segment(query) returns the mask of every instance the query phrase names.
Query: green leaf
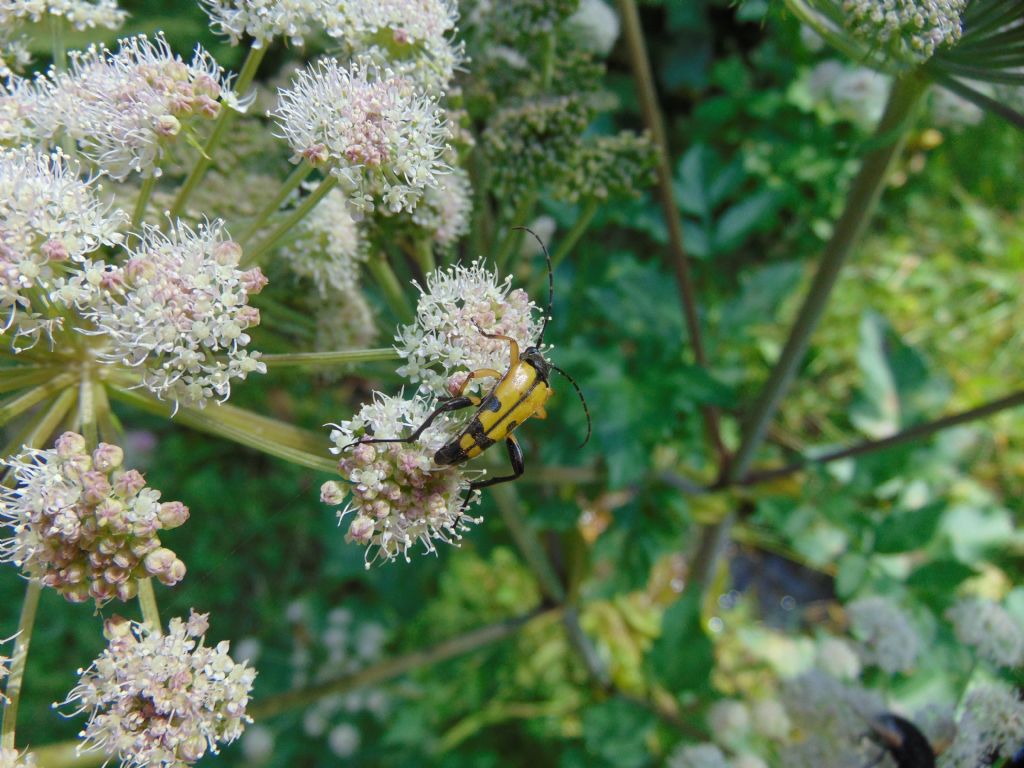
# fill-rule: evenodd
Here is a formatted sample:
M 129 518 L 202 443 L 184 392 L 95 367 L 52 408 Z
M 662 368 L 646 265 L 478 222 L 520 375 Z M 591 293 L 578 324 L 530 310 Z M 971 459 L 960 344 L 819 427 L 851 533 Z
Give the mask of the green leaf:
M 719 161 L 715 152 L 704 144 L 695 144 L 685 154 L 679 162 L 678 171 L 678 181 L 676 185 L 677 202 L 683 211 L 705 219 L 711 216 L 714 204 L 709 192 Z
M 887 325 L 883 317 L 873 312 L 865 312 L 860 321 L 860 341 L 857 358 L 863 381 L 850 411 L 851 421 L 860 431 L 874 439 L 883 438 L 896 432 L 901 424 L 899 399 L 895 380 L 886 355 L 885 340 Z
M 677 694 L 686 691 L 702 691 L 708 688 L 710 671 L 714 665 L 712 643 L 701 626 L 700 597 L 696 590 L 689 590 L 685 595 L 669 607 L 663 617 L 661 634 L 646 657 L 645 662 L 651 677 Z
M 923 595 L 943 595 L 950 596 L 961 583 L 976 573 L 974 569 L 956 560 L 945 559 L 931 562 L 915 570 L 907 580 L 907 586 Z
M 896 512 L 887 517 L 877 529 L 874 549 L 877 553 L 890 554 L 909 551 L 922 548 L 932 539 L 947 505 L 944 500 L 939 500 L 910 511 Z
M 646 746 L 647 734 L 654 726 L 653 716 L 644 710 L 619 698 L 615 698 L 589 707 L 583 713 L 583 734 L 585 746 L 590 754 L 618 768 L 640 768 L 652 764 L 652 758 Z
M 736 249 L 757 230 L 772 218 L 777 207 L 778 199 L 777 195 L 773 190 L 765 189 L 745 198 L 740 202 L 727 209 L 717 221 L 713 239 L 713 252 L 718 253 L 728 252 Z

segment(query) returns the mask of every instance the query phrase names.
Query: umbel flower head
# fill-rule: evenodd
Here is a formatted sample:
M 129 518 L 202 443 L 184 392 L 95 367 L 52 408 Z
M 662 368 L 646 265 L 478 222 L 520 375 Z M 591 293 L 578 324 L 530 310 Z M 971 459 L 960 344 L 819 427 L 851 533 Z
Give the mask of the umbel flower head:
M 420 389 L 440 396 L 450 394 L 453 387 L 460 385 L 467 371 L 484 368 L 502 371 L 509 367 L 508 344 L 484 337 L 480 331 L 510 336 L 523 347 L 536 343 L 542 326 L 541 312 L 523 289 L 511 289 L 511 275 L 500 282 L 497 275 L 484 267 L 480 259 L 466 267 L 459 265 L 427 275 L 427 288 L 421 288 L 414 322 L 398 329 L 395 350 L 407 362 L 397 370 L 399 374 L 420 385 Z
M 122 469 L 123 452 L 119 447 L 101 442 L 91 453 L 82 435 L 66 431 L 51 450 L 29 450 L 1 462 L 12 471 L 17 486 L 0 488 L 0 521 L 14 533 L 0 542 L 0 559 L 20 566 L 27 576 L 38 578 L 72 602 L 96 601 L 97 606 L 115 597 L 125 601 L 136 596 L 138 578 L 154 577 L 170 586 L 184 578 L 186 565 L 170 550 L 162 546 L 157 533 L 179 526 L 188 519 L 188 508 L 179 502 L 160 502 L 160 491 L 147 487 L 140 472 Z
M 103 245 L 111 245 L 121 241 L 120 229 L 127 221 L 120 211 L 111 212 L 109 204 L 101 202 L 98 195 L 99 187 L 93 181 L 80 179 L 78 164 L 58 150 L 48 155 L 25 146 L 18 149 L 0 149 L 0 323 L 0 333 L 14 327 L 14 338 L 28 336 L 33 341 L 37 339 L 44 322 L 35 313 L 31 298 L 48 293 L 54 279 L 70 264 L 85 264 L 91 253 Z
M 335 189 L 328 193 L 306 217 L 295 227 L 295 237 L 279 251 L 296 275 L 311 279 L 322 297 L 339 293 L 352 293 L 356 292 L 359 276 L 359 265 L 367 259 L 368 253 L 367 243 L 359 225 L 355 220 L 345 194 Z
M 869 596 L 852 602 L 846 606 L 853 636 L 860 641 L 860 653 L 865 664 L 876 666 L 888 673 L 905 672 L 911 669 L 916 661 L 921 645 L 920 639 L 905 613 L 889 599 L 879 596 Z
M 334 7 L 338 4 L 325 0 L 199 0 L 209 16 L 214 30 L 229 37 L 232 45 L 236 45 L 246 36 L 252 37 L 254 47 L 261 48 L 275 38 L 285 38 L 293 44 L 299 46 L 303 45 L 306 37 L 318 29 L 327 28 L 329 32 L 336 18 Z
M 50 72 L 46 90 L 46 108 L 41 110 L 39 119 L 45 123 L 45 132 L 54 137 L 63 130 L 78 143 L 82 150 L 99 168 L 115 178 L 122 179 L 134 172 L 147 176 L 160 176 L 159 164 L 169 146 L 181 133 L 191 131 L 193 122 L 215 118 L 225 102 L 237 109 L 241 108 L 228 86 L 228 78 L 213 58 L 198 46 L 190 63 L 173 53 L 164 37 L 158 34 L 151 40 L 144 35 L 121 39 L 117 53 L 96 45 L 83 52 L 72 53 L 68 73 Z
M 841 0 L 843 22 L 851 34 L 871 49 L 882 49 L 898 60 L 924 61 L 931 57 L 939 47 L 955 44 L 962 34 L 961 16 L 967 5 L 967 0 Z
M 333 58 L 298 72 L 290 89 L 279 90 L 279 102 L 274 117 L 295 155 L 325 168 L 339 179 L 352 205 L 359 210 L 373 210 L 378 197 L 389 211 L 412 210 L 428 187 L 437 186 L 448 170 L 442 158 L 447 134 L 442 111 L 433 99 L 421 93 L 409 79 L 364 60 L 354 62 L 346 70 Z
M 1001 666 L 1015 667 L 1024 662 L 1024 628 L 1001 606 L 991 601 L 978 598 L 968 598 L 959 601 L 946 612 L 946 616 L 954 625 L 958 640 L 963 644 L 974 647 L 980 657 Z
M 212 397 L 224 402 L 230 395 L 232 380 L 267 371 L 258 354 L 245 349 L 251 340 L 246 330 L 260 323 L 259 310 L 247 304 L 250 296 L 261 291 L 267 281 L 259 268 L 240 270 L 241 247 L 226 237 L 220 220 L 192 230 L 179 221 L 166 236 L 154 227 L 144 227 L 138 244 L 131 248 L 128 262 L 105 281 L 109 288 L 95 287 L 93 295 L 84 300 L 83 314 L 96 325 L 95 334 L 106 334 L 112 346 L 103 359 L 141 368 L 143 385 L 160 398 L 203 407 Z
M 975 768 L 981 765 L 998 764 L 998 757 L 1010 758 L 1015 755 L 1024 743 L 1024 703 L 1010 687 L 1002 683 L 992 683 L 979 686 L 968 693 L 964 700 L 963 711 L 952 746 L 942 757 L 942 765 L 946 768 Z
M 0 7 L 0 27 L 7 27 L 19 21 L 27 21 L 38 22 L 45 15 L 62 17 L 77 30 L 82 31 L 99 27 L 115 29 L 123 24 L 127 16 L 126 12 L 118 8 L 116 0 L 97 0 L 93 2 L 86 0 L 6 0 Z
M 89 720 L 81 734 L 83 741 L 78 751 L 99 750 L 120 759 L 122 767 L 161 766 L 168 768 L 191 765 L 208 752 L 216 753 L 219 745 L 235 741 L 251 719 L 245 713 L 256 672 L 249 665 L 232 661 L 227 640 L 210 647 L 204 644 L 209 615 L 192 611 L 188 620 L 171 619 L 167 635 L 117 616 L 104 622 L 108 646 L 80 675 L 80 680 L 61 705 L 76 705 L 75 714 L 89 712 Z
M 434 541 L 453 543 L 474 519 L 463 514 L 464 502 L 474 471 L 457 466 L 436 467 L 432 456 L 458 429 L 450 416 L 442 415 L 416 441 L 409 443 L 352 444 L 364 437 L 392 438 L 406 436 L 423 422 L 436 405 L 435 399 L 417 396 L 410 400 L 375 393 L 373 402 L 364 405 L 353 419 L 331 426 L 332 453 L 340 454 L 339 470 L 346 484 L 330 481 L 321 486 L 321 500 L 327 504 L 339 505 L 350 495 L 349 501 L 338 514 L 339 521 L 351 516 L 346 539 L 367 546 L 367 568 L 378 559 L 393 560 L 400 555 L 409 560 L 408 550 L 420 541 L 427 552 L 434 552 Z
M 0 768 L 36 768 L 35 756 L 30 753 L 23 753 L 13 748 L 0 747 Z
M 428 188 L 422 200 L 412 213 L 413 222 L 430 233 L 435 244 L 441 249 L 452 248 L 462 236 L 468 233 L 473 204 L 471 183 L 467 171 L 457 166 L 443 181 L 443 186 Z

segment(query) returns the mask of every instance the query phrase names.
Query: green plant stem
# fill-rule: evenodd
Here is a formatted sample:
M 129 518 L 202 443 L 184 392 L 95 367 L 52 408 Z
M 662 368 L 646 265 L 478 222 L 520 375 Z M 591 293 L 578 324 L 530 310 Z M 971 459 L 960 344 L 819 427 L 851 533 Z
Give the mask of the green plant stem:
M 6 680 L 5 693 L 8 701 L 4 710 L 2 726 L 0 730 L 0 748 L 15 749 L 15 737 L 16 723 L 26 664 L 42 587 L 38 579 L 28 579 L 18 627 L 17 634 L 14 639 L 14 650 L 11 660 L 9 673 Z
M 551 257 L 553 267 L 557 268 L 575 246 L 579 240 L 587 230 L 602 203 L 595 198 L 591 198 L 584 205 L 572 227 L 561 240 Z
M 429 238 L 424 238 L 420 237 L 414 243 L 414 254 L 418 265 L 424 276 L 428 275 L 435 271 L 437 267 L 432 242 Z
M 795 473 L 809 465 L 819 465 L 881 451 L 897 445 L 916 441 L 946 429 L 975 421 L 1005 410 L 1024 405 L 1024 390 L 967 410 L 953 414 L 928 422 L 913 426 L 882 439 L 862 441 L 848 447 L 817 456 L 806 457 L 785 466 L 747 474 L 739 484 L 746 486 L 766 482 Z
M 341 350 L 337 351 L 279 354 L 263 354 L 260 359 L 268 365 L 268 372 L 274 368 L 292 366 L 312 367 L 346 365 L 346 364 L 395 360 L 399 358 L 398 354 L 393 348 L 378 348 L 373 349 Z
M 154 175 L 144 178 L 141 184 L 134 208 L 131 220 L 131 228 L 134 229 L 141 223 L 144 217 L 146 209 L 150 200 L 158 178 Z
M 506 272 L 511 255 L 521 241 L 523 232 L 515 227 L 522 227 L 528 224 L 537 199 L 537 194 L 533 191 L 523 196 L 513 214 L 512 219 L 507 229 L 504 233 L 495 253 L 494 260 L 499 272 Z
M 502 518 L 509 530 L 517 547 L 536 578 L 546 598 L 556 604 L 565 603 L 566 591 L 541 544 L 522 515 L 518 495 L 511 484 L 497 485 L 490 489 Z
M 138 600 L 144 621 L 151 633 L 158 635 L 162 635 L 162 627 L 155 592 L 151 578 L 142 578 L 138 580 Z
M 3 455 L 7 457 L 19 449 L 24 445 L 38 448 L 48 441 L 51 436 L 60 425 L 74 405 L 77 397 L 77 390 L 73 387 L 67 387 L 60 392 L 40 418 L 29 426 L 26 430 L 9 441 L 4 448 Z
M 12 419 L 23 413 L 49 397 L 74 384 L 74 376 L 65 373 L 52 377 L 47 381 L 25 392 L 7 399 L 0 403 L 0 426 L 7 424 Z
M 252 221 L 234 241 L 244 246 L 260 228 L 264 226 L 270 216 L 276 212 L 287 198 L 310 174 L 315 169 L 308 161 L 304 160 L 295 167 L 283 183 L 276 194 L 264 205 L 254 217 Z
M 211 134 L 203 148 L 199 158 L 181 187 L 170 209 L 170 217 L 172 221 L 181 216 L 188 201 L 212 163 L 213 154 L 225 135 L 230 125 L 238 114 L 226 104 L 222 102 L 221 111 L 215 123 Z M 234 91 L 242 98 L 251 84 L 267 49 L 266 45 L 258 48 L 251 47 L 244 62 L 238 78 L 233 87 Z
M 411 323 L 415 316 L 413 311 L 397 277 L 388 261 L 385 253 L 379 249 L 371 253 L 367 263 L 367 267 L 384 296 L 387 303 L 400 322 L 406 324 Z
M 322 198 L 338 184 L 338 177 L 329 175 L 322 180 L 315 190 L 305 197 L 262 241 L 243 256 L 243 264 L 259 264 L 261 259 L 299 222 L 317 205 Z
M 87 445 L 91 451 L 98 444 L 98 431 L 96 415 L 96 405 L 94 395 L 94 383 L 90 375 L 85 375 L 79 380 L 78 405 L 78 421 L 79 431 L 85 439 Z
M 806 352 L 812 334 L 821 318 L 841 269 L 863 232 L 877 205 L 893 160 L 903 145 L 915 109 L 929 84 L 917 74 L 912 73 L 893 82 L 884 113 L 875 131 L 870 152 L 864 156 L 860 169 L 851 186 L 844 210 L 827 245 L 808 293 L 790 332 L 783 350 L 749 415 L 744 422 L 740 447 L 724 475 L 728 483 L 734 484 L 746 475 L 763 440 L 769 423 L 773 417 Z M 735 517 L 733 512 L 720 521 L 702 528 L 691 571 L 691 583 L 704 590 L 712 579 Z
M 0 393 L 5 393 L 44 383 L 51 380 L 63 369 L 59 366 L 26 365 L 0 368 Z
M 561 608 L 550 608 L 535 611 L 481 628 L 442 642 L 431 647 L 413 652 L 397 658 L 386 660 L 365 668 L 355 673 L 300 689 L 269 697 L 256 702 L 249 709 L 249 713 L 255 720 L 261 720 L 291 709 L 305 707 L 325 697 L 350 691 L 395 678 L 415 669 L 448 660 L 494 643 L 513 635 L 525 627 L 551 620 L 561 614 Z
M 635 0 L 618 0 L 623 29 L 644 120 L 657 151 L 657 193 L 668 229 L 671 259 L 694 361 L 698 367 L 707 368 L 707 361 L 703 343 L 695 288 L 689 260 L 685 248 L 679 210 L 674 197 L 668 142 L 637 6 Z M 722 437 L 718 410 L 704 405 L 701 409 L 706 437 L 715 450 L 720 470 L 724 470 L 729 458 Z
M 67 68 L 67 58 L 65 40 L 65 21 L 63 17 L 56 14 L 49 13 L 49 22 L 51 37 L 51 50 L 54 69 L 58 72 L 64 72 Z

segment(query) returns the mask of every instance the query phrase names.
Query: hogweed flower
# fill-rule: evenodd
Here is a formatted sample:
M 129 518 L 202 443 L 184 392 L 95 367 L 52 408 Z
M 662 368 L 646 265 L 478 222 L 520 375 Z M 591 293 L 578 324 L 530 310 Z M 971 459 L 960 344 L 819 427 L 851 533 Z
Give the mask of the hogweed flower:
M 442 111 L 433 99 L 419 92 L 410 80 L 364 60 L 353 62 L 347 70 L 332 58 L 298 72 L 290 89 L 280 89 L 278 107 L 273 115 L 296 157 L 323 167 L 339 179 L 353 206 L 360 210 L 372 210 L 378 197 L 389 211 L 413 210 L 428 187 L 439 186 L 448 169 L 442 158 L 447 137 Z
M 667 768 L 731 768 L 730 763 L 726 756 L 717 745 L 709 743 L 701 744 L 686 744 L 682 745 L 669 755 L 666 762 Z
M 229 88 L 229 78 L 208 52 L 198 46 L 190 62 L 173 53 L 164 37 L 158 34 L 151 40 L 144 35 L 121 39 L 117 52 L 93 45 L 86 52 L 72 52 L 69 70 L 64 73 L 51 72 L 47 85 L 49 108 L 43 111 L 43 117 L 51 122 L 45 126 L 51 136 L 64 130 L 97 166 L 114 178 L 123 179 L 133 172 L 148 176 L 160 176 L 160 163 L 168 146 L 181 134 L 192 130 L 192 122 L 216 118 L 224 102 L 237 110 L 243 108 Z
M 372 308 L 361 291 L 356 290 L 334 295 L 318 303 L 314 311 L 317 322 L 314 346 L 317 351 L 327 351 L 368 348 L 379 337 Z
M 152 630 L 141 624 L 117 617 L 105 621 L 104 633 L 109 645 L 85 670 L 80 670 L 80 680 L 60 705 L 77 707 L 70 715 L 89 712 L 89 720 L 80 735 L 84 739 L 78 751 L 100 750 L 120 759 L 122 767 L 163 766 L 167 768 L 193 764 L 208 752 L 217 753 L 219 744 L 227 744 L 237 739 L 250 719 L 245 713 L 256 672 L 244 663 L 236 663 L 229 655 L 229 642 L 223 641 L 212 647 L 204 645 L 209 616 L 192 611 L 188 620 L 172 618 L 166 635 Z
M 39 142 L 43 137 L 39 125 L 41 121 L 40 112 L 47 108 L 45 92 L 35 81 L 15 76 L 11 73 L 0 73 L 4 80 L 0 90 L 0 146 L 16 147 Z M 8 47 L 0 57 L 8 57 L 11 52 Z
M 434 466 L 433 456 L 457 431 L 456 423 L 447 415 L 440 416 L 414 443 L 357 444 L 360 438 L 371 436 L 381 438 L 404 437 L 421 424 L 436 405 L 435 399 L 417 396 L 410 400 L 375 393 L 373 401 L 363 406 L 353 419 L 331 426 L 332 453 L 340 454 L 339 470 L 348 486 L 330 480 L 321 487 L 321 501 L 338 506 L 350 495 L 349 503 L 338 513 L 339 521 L 351 516 L 346 538 L 367 547 L 367 568 L 378 559 L 392 561 L 400 555 L 409 561 L 408 550 L 420 541 L 427 552 L 435 552 L 435 540 L 453 544 L 474 519 L 464 514 L 464 502 L 472 477 L 480 473 L 457 466 Z
M 751 728 L 751 714 L 746 704 L 738 700 L 718 700 L 712 704 L 707 713 L 706 719 L 711 737 L 718 743 L 727 746 L 731 746 L 741 743 Z
M 276 38 L 284 38 L 297 46 L 302 46 L 307 36 L 320 29 L 333 27 L 335 3 L 324 0 L 199 0 L 210 18 L 212 29 L 230 38 L 232 45 L 236 45 L 246 36 L 253 38 L 253 47 L 262 48 Z
M 214 221 L 194 231 L 179 221 L 168 234 L 144 225 L 138 244 L 129 250 L 130 257 L 124 267 L 118 267 L 109 289 L 97 288 L 82 313 L 96 325 L 95 334 L 106 334 L 112 346 L 100 359 L 142 369 L 142 384 L 159 398 L 202 407 L 213 397 L 225 402 L 230 395 L 232 380 L 267 371 L 259 353 L 245 349 L 251 339 L 246 330 L 260 323 L 259 309 L 248 305 L 249 297 L 261 291 L 267 281 L 259 268 L 240 270 L 241 247 L 227 238 L 221 221 Z
M 961 17 L 967 5 L 967 0 L 841 0 L 842 21 L 852 35 L 872 49 L 883 49 L 899 60 L 922 62 L 931 57 L 938 48 L 955 44 L 963 33 Z
M 876 666 L 888 673 L 903 672 L 910 670 L 916 661 L 921 645 L 920 639 L 906 614 L 888 599 L 880 596 L 869 596 L 852 602 L 846 606 L 852 634 L 860 643 L 859 650 L 865 664 Z
M 122 240 L 120 230 L 128 218 L 99 199 L 99 186 L 92 181 L 79 178 L 79 165 L 58 150 L 45 155 L 29 147 L 18 149 L 0 149 L 0 314 L 0 334 L 14 326 L 14 340 L 27 337 L 33 344 L 43 331 L 50 333 L 60 321 L 59 317 L 43 319 L 39 312 L 50 300 L 60 302 L 60 298 L 47 296 L 68 263 L 83 265 L 89 264 L 89 255 L 104 245 L 112 245 Z
M 781 702 L 775 699 L 762 699 L 753 703 L 751 710 L 752 727 L 756 733 L 766 738 L 774 740 L 783 740 L 788 737 L 792 728 L 792 723 L 784 706 Z
M 4 747 L 0 747 L 0 768 L 36 768 L 35 756 L 30 753 L 19 752 L 17 749 Z
M 420 203 L 412 212 L 413 223 L 430 232 L 434 242 L 438 247 L 445 249 L 453 247 L 461 237 L 469 232 L 473 204 L 472 189 L 468 173 L 464 169 L 456 167 L 444 178 L 442 187 L 429 187 Z
M 39 22 L 44 15 L 62 17 L 78 31 L 84 31 L 100 27 L 110 29 L 118 29 L 124 22 L 128 14 L 118 7 L 116 0 L 99 0 L 92 2 L 84 0 L 7 0 L 0 7 L 0 27 L 9 27 L 20 21 Z
M 282 257 L 297 275 L 311 279 L 322 298 L 338 293 L 355 293 L 358 285 L 360 264 L 366 261 L 368 254 L 367 243 L 359 225 L 354 219 L 346 196 L 338 190 L 331 190 L 293 230 L 295 237 L 279 250 Z
M 1024 628 L 1003 608 L 994 602 L 977 598 L 967 598 L 959 601 L 945 613 L 946 618 L 953 623 L 958 640 L 964 644 L 975 648 L 979 656 L 999 666 L 1016 667 L 1024 662 Z
M 27 576 L 39 578 L 44 586 L 53 587 L 70 602 L 84 602 L 92 598 L 98 606 L 115 597 L 125 601 L 136 596 L 138 579 L 152 576 L 170 586 L 184 578 L 186 565 L 170 550 L 161 546 L 158 532 L 180 526 L 188 519 L 188 508 L 179 502 L 160 502 L 160 491 L 147 487 L 140 472 L 122 469 L 123 452 L 117 446 L 101 443 L 90 453 L 82 436 L 66 431 L 49 450 L 30 449 L 1 463 L 12 471 L 17 484 L 12 488 L 0 488 L 0 519 L 14 534 L 0 542 L 0 559 L 20 566 Z
M 980 765 L 988 765 L 993 758 L 1014 756 L 1024 743 L 1024 704 L 1010 687 L 999 682 L 980 686 L 970 691 L 965 698 L 962 715 L 957 728 L 957 735 L 948 751 L 943 754 L 940 763 L 944 768 L 975 768 Z
M 509 367 L 508 346 L 505 342 L 485 338 L 480 331 L 510 336 L 523 347 L 533 345 L 539 337 L 542 325 L 541 311 L 522 289 L 511 289 L 511 275 L 499 282 L 497 275 L 484 267 L 481 259 L 466 267 L 459 265 L 428 275 L 426 289 L 418 286 L 421 294 L 417 304 L 415 321 L 397 330 L 395 350 L 407 361 L 398 370 L 398 374 L 420 385 L 420 389 L 440 396 L 448 395 L 462 383 L 467 371 L 484 368 L 502 371 Z M 479 381 L 473 380 L 473 389 L 479 388 Z
M 854 680 L 860 677 L 862 669 L 862 663 L 856 649 L 846 640 L 834 637 L 826 637 L 819 641 L 816 651 L 816 666 L 831 676 L 841 680 Z

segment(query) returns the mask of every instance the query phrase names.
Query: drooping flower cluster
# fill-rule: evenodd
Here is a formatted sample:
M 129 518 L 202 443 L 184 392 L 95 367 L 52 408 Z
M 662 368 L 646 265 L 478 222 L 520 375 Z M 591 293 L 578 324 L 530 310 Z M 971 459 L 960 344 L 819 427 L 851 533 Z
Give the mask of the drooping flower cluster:
M 870 596 L 853 601 L 846 606 L 852 634 L 860 643 L 859 651 L 865 664 L 876 666 L 888 673 L 905 672 L 914 667 L 921 645 L 920 638 L 904 612 L 889 599 L 879 596 Z
M 167 235 L 150 226 L 143 227 L 140 242 L 129 250 L 129 259 L 123 267 L 113 267 L 108 289 L 95 288 L 82 313 L 96 325 L 96 332 L 108 335 L 112 347 L 102 358 L 142 369 L 142 384 L 160 398 L 201 407 L 214 397 L 222 402 L 230 396 L 232 379 L 245 379 L 251 372 L 265 373 L 267 367 L 259 359 L 261 353 L 245 349 L 251 340 L 246 330 L 260 323 L 259 310 L 248 305 L 249 297 L 261 291 L 267 281 L 258 267 L 240 270 L 241 247 L 226 238 L 221 221 L 216 221 L 193 230 L 179 222 Z
M 302 158 L 327 169 L 341 181 L 343 190 L 356 210 L 372 210 L 379 200 L 391 212 L 414 209 L 427 187 L 438 186 L 448 169 L 442 158 L 447 136 L 443 114 L 436 101 L 420 92 L 412 81 L 366 60 L 355 61 L 346 69 L 332 58 L 298 72 L 290 89 L 281 89 L 275 116 L 283 136 L 291 146 L 296 160 Z
M 39 314 L 56 277 L 67 263 L 84 264 L 98 247 L 119 242 L 125 219 L 121 212 L 110 212 L 110 205 L 100 201 L 96 183 L 79 178 L 79 165 L 59 151 L 47 155 L 26 147 L 12 150 L 0 149 L 0 311 L 3 315 L 0 327 L 5 331 L 14 324 L 14 339 L 27 336 L 32 343 L 43 330 L 53 332 L 52 323 L 60 323 L 60 317 L 44 319 Z
M 160 491 L 147 487 L 140 472 L 122 469 L 123 452 L 119 447 L 101 442 L 90 454 L 81 435 L 66 431 L 51 450 L 30 450 L 1 462 L 13 471 L 16 487 L 0 489 L 0 521 L 12 530 L 12 536 L 0 542 L 0 559 L 19 565 L 27 575 L 37 578 L 72 602 L 96 601 L 97 606 L 115 597 L 125 601 L 136 596 L 138 578 L 154 577 L 170 586 L 184 578 L 186 565 L 170 550 L 161 546 L 158 531 L 179 527 L 188 517 L 188 509 L 179 502 L 160 502 Z
M 948 751 L 941 756 L 939 764 L 943 768 L 975 768 L 980 765 L 998 764 L 998 757 L 1010 758 L 1017 754 L 1024 742 L 1024 704 L 1012 689 L 1001 683 L 993 683 L 979 686 L 969 692 L 965 698 L 962 715 L 958 724 L 956 737 Z
M 914 61 L 924 61 L 931 57 L 938 48 L 956 43 L 962 34 L 961 16 L 967 5 L 967 0 L 842 0 L 843 20 L 849 31 L 872 49 L 883 48 L 899 58 Z
M 184 132 L 192 130 L 192 122 L 216 117 L 224 103 L 241 108 L 228 86 L 229 78 L 209 54 L 198 46 L 190 62 L 173 53 L 162 34 L 151 39 L 141 35 L 121 40 L 117 53 L 96 45 L 83 52 L 71 53 L 70 69 L 64 73 L 51 72 L 48 78 L 40 81 L 40 92 L 46 105 L 38 114 L 40 133 L 52 137 L 64 131 L 99 168 L 115 178 L 122 179 L 134 172 L 147 176 L 161 175 L 160 163 L 168 145 Z
M 297 46 L 303 45 L 307 36 L 320 29 L 328 29 L 336 17 L 335 3 L 324 0 L 199 0 L 211 19 L 212 26 L 216 31 L 229 37 L 232 44 L 236 45 L 246 36 L 253 38 L 253 47 L 262 48 L 275 38 L 284 38 Z
M 464 514 L 464 503 L 473 472 L 458 466 L 434 466 L 433 455 L 458 430 L 451 416 L 442 415 L 412 443 L 352 444 L 364 437 L 391 438 L 406 437 L 423 422 L 436 404 L 434 400 L 419 396 L 408 400 L 376 393 L 373 402 L 364 405 L 352 420 L 335 425 L 331 433 L 332 452 L 340 455 L 339 470 L 347 485 L 333 481 L 325 483 L 321 490 L 321 500 L 328 504 L 339 505 L 350 495 L 348 503 L 338 514 L 340 521 L 352 515 L 345 540 L 367 546 L 367 567 L 378 559 L 393 560 L 400 555 L 409 560 L 408 550 L 420 541 L 428 552 L 434 551 L 434 541 L 455 542 L 473 519 Z
M 295 237 L 279 250 L 282 256 L 297 275 L 311 279 L 322 297 L 338 293 L 355 293 L 358 284 L 360 264 L 366 260 L 368 253 L 367 244 L 359 225 L 354 219 L 345 194 L 333 189 L 295 228 Z
M 483 367 L 503 371 L 509 366 L 507 342 L 485 338 L 480 332 L 510 336 L 523 348 L 537 342 L 542 325 L 541 312 L 523 289 L 511 289 L 511 276 L 500 282 L 496 274 L 485 268 L 480 259 L 466 267 L 459 265 L 428 275 L 426 289 L 421 287 L 415 322 L 400 328 L 395 338 L 397 353 L 407 361 L 398 370 L 399 374 L 420 385 L 420 389 L 440 396 L 450 394 L 451 388 L 460 385 L 466 373 Z M 473 380 L 471 387 L 477 390 L 480 381 L 491 380 Z
M 213 647 L 204 645 L 209 615 L 192 612 L 188 620 L 171 619 L 167 635 L 152 631 L 147 626 L 117 617 L 104 622 L 108 646 L 81 675 L 80 680 L 62 704 L 76 706 L 74 714 L 89 712 L 89 720 L 81 734 L 83 751 L 97 749 L 118 757 L 123 767 L 161 766 L 171 768 L 195 763 L 208 752 L 216 753 L 220 744 L 228 744 L 240 736 L 246 723 L 252 721 L 245 713 L 256 672 L 244 663 L 235 663 L 229 655 L 229 644 L 226 640 Z
M 963 644 L 974 647 L 980 657 L 1000 666 L 1015 667 L 1024 662 L 1024 628 L 1003 608 L 994 602 L 977 598 L 969 598 L 960 601 L 948 610 L 945 615 L 954 626 L 958 640 Z

